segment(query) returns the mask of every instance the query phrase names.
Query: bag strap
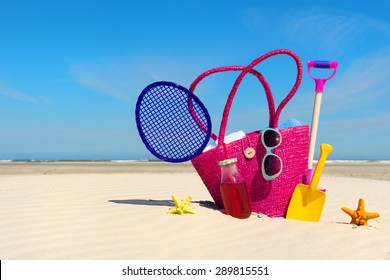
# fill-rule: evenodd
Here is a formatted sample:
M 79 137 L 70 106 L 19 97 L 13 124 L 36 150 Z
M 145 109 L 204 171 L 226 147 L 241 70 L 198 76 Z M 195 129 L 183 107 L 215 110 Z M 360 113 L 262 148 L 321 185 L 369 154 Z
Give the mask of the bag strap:
M 201 74 L 190 86 L 190 91 L 194 92 L 195 88 L 199 82 L 209 75 L 220 72 L 231 71 L 241 71 L 240 75 L 237 78 L 229 94 L 223 113 L 218 138 L 213 132 L 211 136 L 214 140 L 221 139 L 217 145 L 224 145 L 224 139 L 229 115 L 233 100 L 238 88 L 246 74 L 250 73 L 256 76 L 262 84 L 266 94 L 269 111 L 269 126 L 273 128 L 277 128 L 280 114 L 282 110 L 294 95 L 298 89 L 302 79 L 302 65 L 298 56 L 290 50 L 282 49 L 278 50 L 274 50 L 259 57 L 253 61 L 247 66 L 229 66 L 211 69 Z M 281 102 L 276 110 L 275 109 L 274 101 L 270 87 L 262 74 L 255 70 L 253 68 L 261 62 L 273 56 L 282 54 L 288 55 L 293 58 L 297 67 L 297 75 L 296 80 L 292 88 L 285 98 Z M 194 119 L 198 118 L 193 115 Z
M 232 71 L 242 71 L 246 69 L 246 66 L 223 66 L 225 67 L 214 68 L 204 72 L 195 79 L 191 85 L 189 89 L 193 93 L 196 87 L 203 79 L 212 74 L 223 72 Z M 266 94 L 268 106 L 269 108 L 269 112 L 274 112 L 275 108 L 274 100 L 272 94 L 270 87 L 263 75 L 254 69 L 250 69 L 248 72 L 258 78 L 262 85 Z M 191 114 L 193 118 L 201 128 L 205 126 L 198 120 L 193 108 L 191 100 L 188 100 L 188 104 Z M 212 132 L 210 137 L 214 140 L 216 140 L 219 138 Z M 271 113 L 270 116 L 271 119 Z

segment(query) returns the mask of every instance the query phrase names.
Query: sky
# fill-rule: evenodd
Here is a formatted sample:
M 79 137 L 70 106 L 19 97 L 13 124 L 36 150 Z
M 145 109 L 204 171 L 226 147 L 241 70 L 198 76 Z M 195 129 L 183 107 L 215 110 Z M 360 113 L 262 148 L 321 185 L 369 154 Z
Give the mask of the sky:
M 0 2 L 0 159 L 70 159 L 117 160 L 154 158 L 140 140 L 135 121 L 135 104 L 142 89 L 152 82 L 163 80 L 175 82 L 187 88 L 198 75 L 211 68 L 230 65 L 247 65 L 259 56 L 276 49 L 289 49 L 299 56 L 303 65 L 303 79 L 299 90 L 280 115 L 280 123 L 290 118 L 298 119 L 302 123 L 310 126 L 314 102 L 314 82 L 307 74 L 306 64 L 308 60 L 331 60 L 340 63 L 335 77 L 326 83 L 322 100 L 316 152 L 318 158 L 319 143 L 330 143 L 334 149 L 329 159 L 347 159 L 390 160 L 390 116 L 390 22 L 386 0 L 375 1 L 375 5 L 366 1 L 333 0 L 323 1 L 198 0 L 178 1 L 118 1 L 39 0 L 31 1 L 12 0 Z M 268 125 L 268 111 L 264 92 L 254 77 L 246 77 L 238 91 L 230 114 L 227 132 L 260 130 Z M 226 98 L 238 73 L 225 73 L 207 78 L 195 91 L 208 110 L 212 118 L 213 132 L 217 134 Z M 256 67 L 269 81 L 277 105 L 291 89 L 296 75 L 293 61 L 286 56 L 269 59 Z M 315 72 L 317 77 L 328 75 L 327 69 Z

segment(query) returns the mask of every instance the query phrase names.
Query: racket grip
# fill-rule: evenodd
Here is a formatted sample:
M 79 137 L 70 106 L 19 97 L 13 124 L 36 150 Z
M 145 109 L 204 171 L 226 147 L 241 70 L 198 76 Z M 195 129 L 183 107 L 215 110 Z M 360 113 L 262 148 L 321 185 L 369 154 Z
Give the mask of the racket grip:
M 333 68 L 333 69 L 337 68 L 338 64 L 338 62 L 334 61 L 318 61 L 310 60 L 308 61 L 308 65 L 309 67 L 318 68 Z

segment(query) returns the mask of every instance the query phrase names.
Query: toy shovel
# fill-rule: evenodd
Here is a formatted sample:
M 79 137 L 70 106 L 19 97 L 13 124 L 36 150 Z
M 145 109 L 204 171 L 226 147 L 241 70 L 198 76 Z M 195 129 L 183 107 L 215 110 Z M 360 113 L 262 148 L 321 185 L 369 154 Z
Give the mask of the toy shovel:
M 319 119 L 322 96 L 324 89 L 325 82 L 332 78 L 336 74 L 338 63 L 334 61 L 318 61 L 308 60 L 308 73 L 311 78 L 315 81 L 315 99 L 311 125 L 310 138 L 309 152 L 308 161 L 308 166 L 307 183 L 309 184 L 311 180 L 312 174 L 312 168 L 317 134 Z M 333 73 L 329 77 L 325 78 L 317 78 L 312 75 L 310 69 L 312 68 L 333 69 Z
M 325 201 L 326 196 L 325 192 L 318 190 L 318 185 L 327 157 L 331 153 L 333 149 L 331 145 L 327 144 L 320 144 L 320 157 L 314 171 L 313 177 L 309 185 L 302 184 L 298 184 L 295 189 L 290 202 L 287 213 L 286 219 L 294 219 L 298 220 L 307 221 L 318 222 L 320 218 Z

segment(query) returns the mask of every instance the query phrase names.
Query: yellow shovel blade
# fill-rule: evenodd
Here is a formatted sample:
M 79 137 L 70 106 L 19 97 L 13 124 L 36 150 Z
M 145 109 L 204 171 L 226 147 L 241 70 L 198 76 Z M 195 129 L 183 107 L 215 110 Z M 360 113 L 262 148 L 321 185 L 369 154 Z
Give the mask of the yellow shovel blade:
M 302 184 L 298 184 L 292 196 L 287 213 L 286 219 L 293 219 L 305 221 L 309 221 L 318 222 L 321 216 L 322 210 L 325 202 L 326 194 L 319 190 L 312 190 L 308 185 Z
M 286 215 L 286 219 L 293 219 L 305 221 L 309 221 L 318 222 L 320 218 L 325 201 L 326 196 L 324 192 L 318 190 L 318 185 L 321 174 L 325 164 L 326 159 L 333 149 L 331 145 L 325 143 L 320 145 L 320 157 L 314 172 L 310 185 L 300 184 L 297 185 L 292 196 Z

